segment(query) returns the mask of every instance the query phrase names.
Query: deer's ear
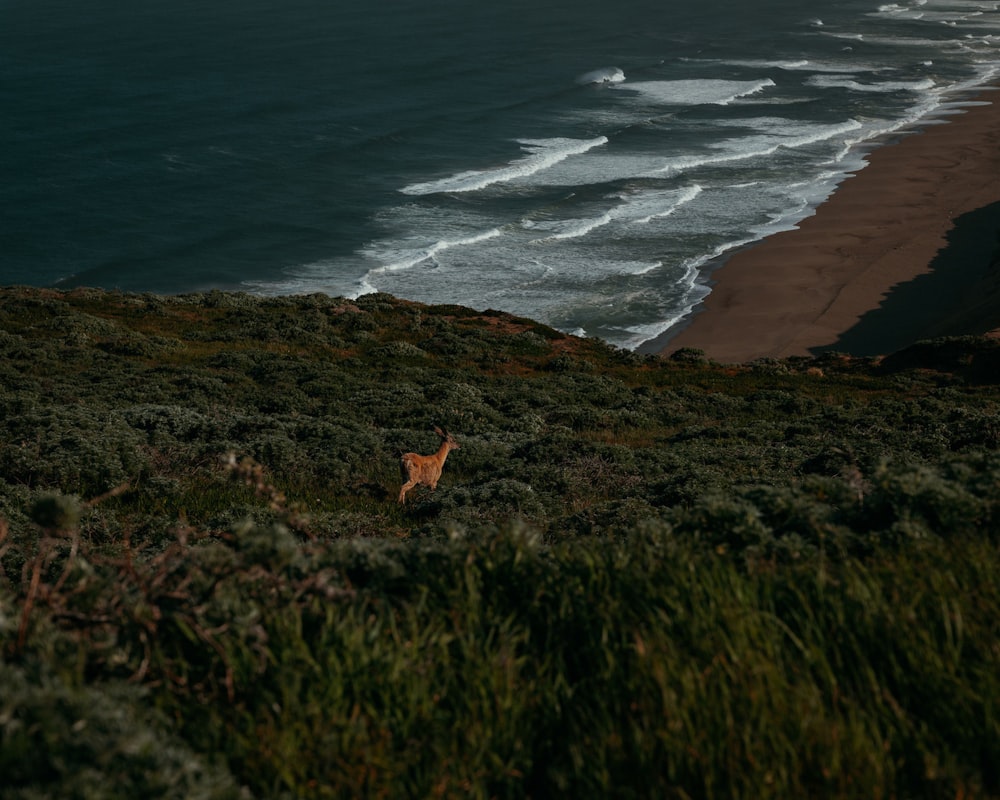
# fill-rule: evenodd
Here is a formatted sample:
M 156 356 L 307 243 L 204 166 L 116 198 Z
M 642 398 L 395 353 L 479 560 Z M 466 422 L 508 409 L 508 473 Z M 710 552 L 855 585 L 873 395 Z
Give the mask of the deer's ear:
M 439 427 L 434 425 L 433 429 L 437 435 L 438 435 L 442 438 L 447 438 L 447 434 Z

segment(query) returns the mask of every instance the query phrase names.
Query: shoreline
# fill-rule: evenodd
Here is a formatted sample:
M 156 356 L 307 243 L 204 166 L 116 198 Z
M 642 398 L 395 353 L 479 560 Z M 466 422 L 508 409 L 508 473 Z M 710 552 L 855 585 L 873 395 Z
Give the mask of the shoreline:
M 1000 328 L 1000 268 L 990 269 L 1000 242 L 1000 87 L 989 85 L 945 115 L 932 116 L 865 155 L 867 166 L 851 174 L 795 229 L 779 232 L 730 255 L 709 268 L 711 291 L 687 319 L 640 349 L 665 355 L 682 348 L 698 348 L 714 360 L 732 364 L 767 357 L 808 356 L 831 350 L 857 355 L 884 355 L 925 337 L 992 332 Z

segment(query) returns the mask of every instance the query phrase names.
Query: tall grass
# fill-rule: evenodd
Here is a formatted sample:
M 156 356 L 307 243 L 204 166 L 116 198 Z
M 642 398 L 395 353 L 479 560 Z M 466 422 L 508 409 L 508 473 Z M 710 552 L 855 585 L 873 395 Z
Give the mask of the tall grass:
M 283 529 L 244 526 L 228 544 L 177 545 L 151 561 L 104 560 L 51 545 L 37 592 L 30 637 L 18 642 L 14 625 L 3 631 L 4 650 L 15 665 L 56 658 L 68 683 L 114 694 L 123 681 L 140 682 L 192 752 L 214 755 L 258 797 L 332 797 L 860 797 L 992 796 L 999 791 L 1000 728 L 994 707 L 1000 688 L 998 554 L 995 546 L 971 539 L 906 548 L 889 558 L 746 568 L 736 560 L 685 546 L 666 525 L 649 525 L 618 540 L 587 539 L 544 547 L 530 529 L 516 525 L 414 546 L 385 540 L 300 544 Z M 23 752 L 34 732 L 18 724 L 25 700 L 14 695 L 0 721 L 3 752 Z M 73 757 L 54 749 L 47 758 Z M 75 721 L 82 741 L 91 735 Z

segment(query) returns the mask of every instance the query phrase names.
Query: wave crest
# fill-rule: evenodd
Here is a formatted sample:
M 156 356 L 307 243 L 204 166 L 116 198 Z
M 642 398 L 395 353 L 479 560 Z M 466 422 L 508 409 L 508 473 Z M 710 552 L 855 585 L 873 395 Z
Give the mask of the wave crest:
M 546 237 L 534 240 L 535 244 L 583 237 L 596 229 L 612 223 L 633 224 L 648 224 L 657 219 L 669 217 L 696 198 L 703 190 L 701 186 L 693 184 L 678 190 L 650 191 L 619 195 L 620 204 L 592 218 L 555 221 L 544 223 L 531 222 L 522 226 L 531 229 L 538 229 L 551 231 Z
M 619 67 L 604 67 L 582 74 L 576 79 L 576 83 L 583 85 L 592 84 L 619 83 L 625 81 L 626 78 L 624 73 Z
M 848 77 L 839 78 L 827 75 L 814 75 L 807 79 L 806 83 L 819 88 L 844 88 L 859 92 L 874 93 L 887 93 L 901 91 L 923 92 L 935 87 L 935 81 L 929 78 L 912 81 L 893 81 L 869 84 L 861 83 Z
M 402 193 L 412 195 L 424 195 L 440 193 L 476 191 L 497 183 L 504 183 L 536 174 L 574 155 L 582 154 L 594 148 L 608 143 L 607 136 L 586 140 L 558 138 L 536 140 L 530 139 L 518 140 L 527 155 L 504 166 L 495 169 L 466 171 L 449 177 L 433 181 L 412 184 L 401 189 Z
M 727 105 L 740 98 L 755 94 L 776 85 L 772 79 L 766 78 L 750 81 L 739 81 L 714 79 L 632 82 L 615 87 L 617 91 L 637 94 L 646 100 L 665 105 Z
M 502 231 L 498 228 L 494 228 L 487 231 L 458 239 L 441 239 L 425 247 L 416 249 L 405 253 L 397 253 L 395 260 L 370 270 L 365 276 L 365 280 L 375 275 L 409 269 L 436 256 L 441 252 L 458 247 L 462 247 L 474 245 L 502 235 Z
M 673 174 L 700 167 L 723 164 L 771 155 L 783 148 L 792 149 L 840 137 L 863 128 L 859 121 L 852 119 L 841 123 L 811 127 L 787 136 L 771 134 L 730 139 L 713 146 L 715 153 L 675 157 L 663 167 L 655 171 L 654 175 Z

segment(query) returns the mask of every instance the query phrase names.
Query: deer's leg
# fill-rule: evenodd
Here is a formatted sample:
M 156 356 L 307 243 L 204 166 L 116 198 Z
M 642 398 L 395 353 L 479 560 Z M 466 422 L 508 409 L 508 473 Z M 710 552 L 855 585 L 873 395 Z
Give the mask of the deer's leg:
M 402 485 L 399 496 L 398 501 L 401 505 L 404 502 L 405 494 L 418 483 L 413 478 Z

